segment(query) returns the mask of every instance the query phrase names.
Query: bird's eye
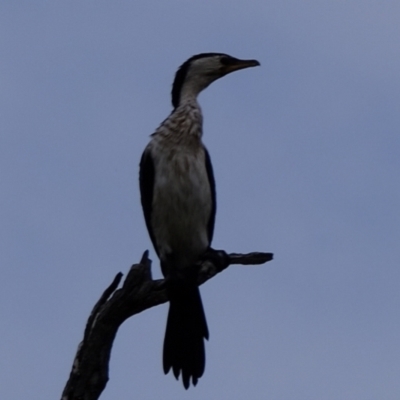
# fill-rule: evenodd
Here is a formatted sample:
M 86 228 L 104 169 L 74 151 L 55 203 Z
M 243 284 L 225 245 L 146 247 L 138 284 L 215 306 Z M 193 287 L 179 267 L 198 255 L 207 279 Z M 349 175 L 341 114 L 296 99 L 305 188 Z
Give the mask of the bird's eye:
M 231 63 L 231 59 L 229 57 L 223 56 L 220 60 L 221 64 L 225 65 L 229 65 Z
M 234 65 L 235 65 L 238 60 L 236 58 L 229 56 L 222 56 L 220 60 L 221 64 L 225 66 Z

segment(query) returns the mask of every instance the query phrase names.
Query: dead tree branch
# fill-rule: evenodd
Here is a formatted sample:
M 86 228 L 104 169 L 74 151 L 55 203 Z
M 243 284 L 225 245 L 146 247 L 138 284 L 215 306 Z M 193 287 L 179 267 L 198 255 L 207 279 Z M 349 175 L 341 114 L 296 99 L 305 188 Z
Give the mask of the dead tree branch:
M 132 266 L 121 288 L 117 289 L 122 279 L 123 273 L 118 273 L 111 284 L 104 292 L 94 307 L 88 319 L 83 339 L 78 348 L 73 364 L 69 379 L 64 389 L 61 400 L 97 400 L 104 389 L 109 379 L 108 372 L 111 351 L 114 339 L 121 324 L 130 317 L 147 309 L 164 303 L 168 301 L 164 280 L 153 280 L 151 273 L 151 262 L 146 251 L 143 255 L 140 263 Z M 273 259 L 272 253 L 227 254 L 223 251 L 219 251 L 212 257 L 201 261 L 198 266 L 199 270 L 198 278 L 199 286 L 232 264 L 250 265 L 263 264 Z

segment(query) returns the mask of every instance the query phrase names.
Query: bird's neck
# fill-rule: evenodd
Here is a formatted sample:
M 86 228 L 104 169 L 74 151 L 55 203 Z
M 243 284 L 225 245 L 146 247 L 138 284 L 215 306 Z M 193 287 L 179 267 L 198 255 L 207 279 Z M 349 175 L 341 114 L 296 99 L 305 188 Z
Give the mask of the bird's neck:
M 184 83 L 181 88 L 179 98 L 179 105 L 180 105 L 186 102 L 191 102 L 195 101 L 197 104 L 197 98 L 200 92 L 206 88 L 211 82 L 207 77 L 197 77 L 194 79 L 188 78 Z
M 196 137 L 201 138 L 202 136 L 202 132 L 203 118 L 201 109 L 196 97 L 181 99 L 179 105 L 165 122 L 168 130 L 171 135 L 176 136 Z

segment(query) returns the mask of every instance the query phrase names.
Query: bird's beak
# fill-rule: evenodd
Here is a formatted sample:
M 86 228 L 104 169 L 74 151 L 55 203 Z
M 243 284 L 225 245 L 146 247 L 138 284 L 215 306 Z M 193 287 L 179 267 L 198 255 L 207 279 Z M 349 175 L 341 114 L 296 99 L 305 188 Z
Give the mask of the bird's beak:
M 256 60 L 242 60 L 233 58 L 229 60 L 229 64 L 224 66 L 225 71 L 223 71 L 227 74 L 238 70 L 247 68 L 251 67 L 260 66 L 260 63 Z

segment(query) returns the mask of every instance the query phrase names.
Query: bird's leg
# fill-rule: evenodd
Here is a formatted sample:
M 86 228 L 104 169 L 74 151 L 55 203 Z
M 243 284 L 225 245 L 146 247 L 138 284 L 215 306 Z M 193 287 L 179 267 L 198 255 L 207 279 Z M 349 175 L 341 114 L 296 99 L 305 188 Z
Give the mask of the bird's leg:
M 203 262 L 208 261 L 212 263 L 216 268 L 219 273 L 230 265 L 230 259 L 227 253 L 223 250 L 217 250 L 210 247 L 202 256 L 200 261 Z

